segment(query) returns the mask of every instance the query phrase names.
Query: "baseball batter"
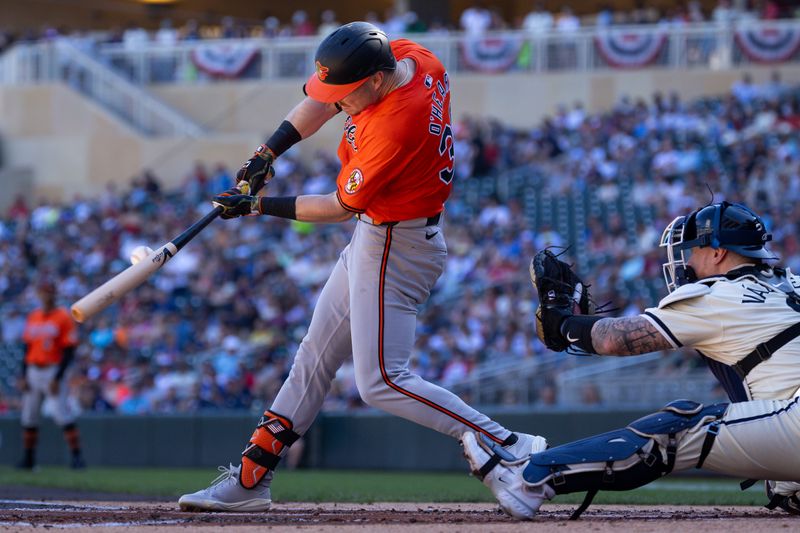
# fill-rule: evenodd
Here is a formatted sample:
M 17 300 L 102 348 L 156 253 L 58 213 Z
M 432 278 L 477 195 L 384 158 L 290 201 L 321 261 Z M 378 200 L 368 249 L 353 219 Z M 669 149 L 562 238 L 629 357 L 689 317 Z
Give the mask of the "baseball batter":
M 68 310 L 56 306 L 56 287 L 51 281 L 44 281 L 37 288 L 42 307 L 34 310 L 28 315 L 23 334 L 26 350 L 19 386 L 22 393 L 22 404 L 21 423 L 23 431 L 23 445 L 24 455 L 17 467 L 24 469 L 32 469 L 36 466 L 35 455 L 38 438 L 38 427 L 43 398 L 48 398 L 54 410 L 53 415 L 56 423 L 63 428 L 64 437 L 71 451 L 71 467 L 79 469 L 86 467 L 81 452 L 79 433 L 67 399 L 68 389 L 64 376 L 74 357 L 77 340 L 77 330 Z
M 454 147 L 450 116 L 450 81 L 444 67 L 430 51 L 404 38 L 390 43 L 385 34 L 370 23 L 356 22 L 340 27 L 321 43 L 316 54 L 315 71 L 305 86 L 308 97 L 295 107 L 275 133 L 238 172 L 239 183 L 246 182 L 250 196 L 235 188 L 215 198 L 215 203 L 225 208 L 224 217 L 263 214 L 312 222 L 333 222 L 359 218 L 351 241 L 342 253 L 320 295 L 309 329 L 296 355 L 293 367 L 270 409 L 263 416 L 242 455 L 241 466 L 222 468 L 223 474 L 208 488 L 179 498 L 182 509 L 257 511 L 269 509 L 271 475 L 282 454 L 313 423 L 339 366 L 352 355 L 359 391 L 365 403 L 457 438 L 466 430 L 478 432 L 516 456 L 524 456 L 547 445 L 541 437 L 514 433 L 469 406 L 452 393 L 409 372 L 408 362 L 413 349 L 418 306 L 426 301 L 445 264 L 446 248 L 442 227 L 443 208 L 452 188 Z M 269 179 L 271 162 L 293 144 L 312 134 L 341 110 L 347 114 L 338 153 L 342 164 L 335 193 L 282 198 L 252 196 Z
M 771 239 L 762 219 L 744 205 L 721 202 L 675 219 L 665 230 L 661 241 L 669 260 L 663 267 L 670 294 L 640 316 L 621 318 L 572 315 L 573 306 L 553 305 L 557 298 L 540 293 L 540 327 L 547 345 L 576 347 L 586 352 L 604 355 L 630 355 L 686 347 L 696 348 L 735 403 L 706 406 L 686 400 L 674 401 L 659 412 L 636 421 L 625 428 L 533 454 L 528 462 L 504 462 L 484 477 L 508 513 L 519 518 L 532 518 L 543 501 L 560 494 L 587 490 L 587 499 L 573 516 L 578 517 L 598 490 L 625 490 L 641 486 L 672 471 L 701 467 L 720 473 L 766 482 L 770 508 L 778 507 L 799 515 L 800 459 L 796 451 L 800 428 L 800 280 L 788 270 L 768 266 L 766 261 L 776 259 L 764 245 Z M 470 431 L 462 439 L 473 470 L 481 467 L 493 456 L 502 457 L 504 452 Z

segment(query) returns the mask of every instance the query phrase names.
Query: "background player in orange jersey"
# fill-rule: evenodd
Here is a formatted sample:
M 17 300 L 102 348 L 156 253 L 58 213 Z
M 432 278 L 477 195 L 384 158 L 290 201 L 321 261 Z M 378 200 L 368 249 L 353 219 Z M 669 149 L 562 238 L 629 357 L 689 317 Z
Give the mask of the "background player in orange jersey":
M 320 295 L 308 331 L 296 355 L 292 369 L 270 409 L 265 412 L 242 455 L 241 465 L 220 468 L 222 475 L 208 488 L 179 498 L 182 509 L 257 511 L 269 509 L 271 476 L 282 454 L 312 425 L 339 366 L 352 356 L 359 393 L 366 403 L 456 438 L 466 431 L 479 432 L 517 457 L 545 448 L 544 438 L 509 431 L 447 390 L 425 381 L 407 367 L 413 349 L 418 306 L 424 303 L 444 267 L 447 252 L 441 226 L 444 204 L 452 189 L 454 152 L 450 110 L 450 81 L 443 65 L 430 51 L 404 38 L 390 42 L 385 34 L 370 23 L 354 22 L 338 28 L 321 43 L 316 53 L 315 72 L 304 86 L 308 97 L 290 111 L 284 122 L 238 173 L 239 183 L 246 182 L 249 195 L 236 188 L 215 197 L 215 204 L 225 208 L 224 217 L 262 214 L 311 222 L 339 222 L 358 217 L 351 243 L 344 249 Z M 292 197 L 259 197 L 254 195 L 272 175 L 271 162 L 296 142 L 309 136 L 343 110 L 347 115 L 338 152 L 342 165 L 335 193 Z
M 42 307 L 34 310 L 28 315 L 23 335 L 26 346 L 20 388 L 23 393 L 21 423 L 23 430 L 23 441 L 24 455 L 17 467 L 32 470 L 35 466 L 35 452 L 38 439 L 38 427 L 43 398 L 52 401 L 54 421 L 63 428 L 64 436 L 71 452 L 71 468 L 86 468 L 81 451 L 79 435 L 74 416 L 69 406 L 67 397 L 68 389 L 65 378 L 66 370 L 73 359 L 77 342 L 77 331 L 68 311 L 64 308 L 56 307 L 56 287 L 51 281 L 44 281 L 37 288 Z

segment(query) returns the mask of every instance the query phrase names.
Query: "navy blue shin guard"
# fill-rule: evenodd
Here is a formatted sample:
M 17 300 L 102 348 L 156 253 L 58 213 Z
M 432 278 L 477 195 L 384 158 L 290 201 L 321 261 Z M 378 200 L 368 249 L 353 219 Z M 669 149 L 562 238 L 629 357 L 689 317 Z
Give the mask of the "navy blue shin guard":
M 633 489 L 647 484 L 671 472 L 675 463 L 679 434 L 703 422 L 710 423 L 722 416 L 729 404 L 717 404 L 708 407 L 686 400 L 672 402 L 656 413 L 638 419 L 625 428 L 612 431 L 549 449 L 543 452 L 531 455 L 530 461 L 523 471 L 523 477 L 528 484 L 535 486 L 547 483 L 559 494 L 587 491 L 587 497 L 570 519 L 576 519 L 590 504 L 598 490 L 620 491 Z M 659 446 L 656 435 L 665 446 Z

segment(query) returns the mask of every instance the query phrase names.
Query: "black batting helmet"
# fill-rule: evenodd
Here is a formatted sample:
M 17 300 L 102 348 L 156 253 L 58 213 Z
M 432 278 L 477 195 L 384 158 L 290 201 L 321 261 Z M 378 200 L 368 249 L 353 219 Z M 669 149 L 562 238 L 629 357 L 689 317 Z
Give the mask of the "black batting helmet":
M 311 75 L 305 86 L 306 93 L 315 100 L 328 103 L 338 102 L 364 83 L 372 75 L 381 70 L 395 70 L 396 60 L 392 52 L 388 38 L 384 32 L 372 24 L 359 21 L 341 26 L 324 39 L 318 47 L 315 58 L 315 73 Z

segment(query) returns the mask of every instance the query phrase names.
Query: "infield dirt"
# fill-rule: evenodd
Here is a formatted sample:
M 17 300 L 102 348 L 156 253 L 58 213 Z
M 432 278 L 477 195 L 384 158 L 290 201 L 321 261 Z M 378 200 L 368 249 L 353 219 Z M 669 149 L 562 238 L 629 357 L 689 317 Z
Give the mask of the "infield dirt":
M 190 513 L 178 511 L 176 503 L 168 502 L 130 501 L 126 502 L 90 501 L 16 500 L 11 498 L 0 501 L 0 531 L 28 530 L 40 527 L 48 528 L 89 529 L 94 532 L 105 531 L 143 531 L 154 533 L 199 530 L 224 526 L 228 532 L 282 531 L 349 532 L 379 531 L 384 532 L 485 532 L 554 531 L 617 532 L 621 530 L 639 532 L 684 530 L 710 532 L 749 531 L 792 531 L 800 525 L 798 519 L 781 512 L 752 507 L 621 506 L 609 505 L 592 506 L 577 522 L 567 520 L 575 506 L 554 504 L 545 506 L 536 521 L 521 524 L 500 513 L 494 504 L 438 504 L 380 503 L 376 504 L 298 503 L 277 503 L 267 513 Z

